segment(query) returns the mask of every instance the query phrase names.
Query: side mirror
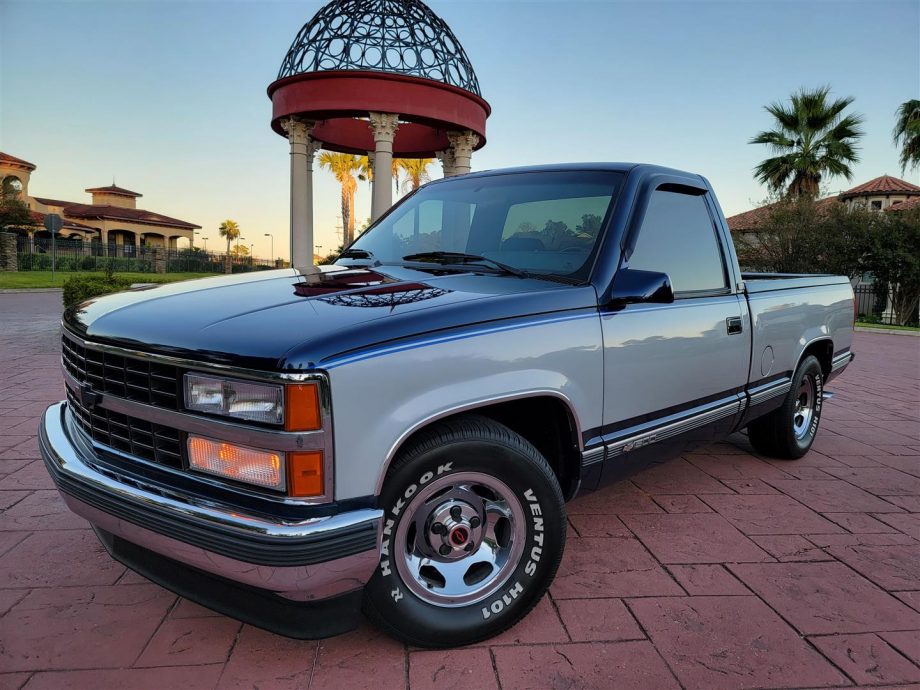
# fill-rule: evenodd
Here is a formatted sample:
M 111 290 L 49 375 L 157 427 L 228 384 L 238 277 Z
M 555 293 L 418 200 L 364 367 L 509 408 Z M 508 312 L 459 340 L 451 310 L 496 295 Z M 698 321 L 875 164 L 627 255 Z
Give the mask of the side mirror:
M 651 303 L 666 304 L 674 301 L 674 295 L 668 274 L 652 271 L 623 268 L 618 271 L 614 280 L 609 306 L 614 309 L 619 309 L 631 303 Z

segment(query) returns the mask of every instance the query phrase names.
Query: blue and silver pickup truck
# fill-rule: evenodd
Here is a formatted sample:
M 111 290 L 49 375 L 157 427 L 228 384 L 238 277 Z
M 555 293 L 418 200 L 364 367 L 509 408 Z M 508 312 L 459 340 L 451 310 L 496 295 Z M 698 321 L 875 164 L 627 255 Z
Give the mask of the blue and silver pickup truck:
M 250 623 L 293 637 L 326 637 L 355 627 L 362 611 L 385 631 L 417 646 L 453 646 L 488 638 L 520 620 L 543 595 L 556 573 L 566 540 L 565 502 L 615 477 L 624 463 L 663 457 L 744 429 L 756 452 L 793 461 L 808 451 L 819 427 L 825 384 L 850 364 L 854 296 L 847 278 L 823 275 L 758 275 L 741 273 L 725 220 L 708 181 L 698 175 L 645 164 L 574 164 L 482 172 L 429 183 L 401 201 L 342 254 L 335 265 L 215 278 L 126 292 L 86 302 L 64 313 L 61 353 L 68 398 L 45 411 L 39 442 L 46 466 L 70 509 L 90 522 L 113 558 L 182 595 Z

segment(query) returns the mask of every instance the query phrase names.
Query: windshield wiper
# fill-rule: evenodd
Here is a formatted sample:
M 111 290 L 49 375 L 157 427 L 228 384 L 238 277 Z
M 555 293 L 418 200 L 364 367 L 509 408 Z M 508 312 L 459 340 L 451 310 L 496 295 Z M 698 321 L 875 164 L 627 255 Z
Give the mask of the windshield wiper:
M 522 278 L 532 277 L 527 272 L 483 256 L 458 252 L 438 251 L 432 251 L 407 255 L 401 258 L 406 261 L 432 262 L 442 264 L 449 264 L 472 265 L 480 264 L 493 267 L 504 273 Z

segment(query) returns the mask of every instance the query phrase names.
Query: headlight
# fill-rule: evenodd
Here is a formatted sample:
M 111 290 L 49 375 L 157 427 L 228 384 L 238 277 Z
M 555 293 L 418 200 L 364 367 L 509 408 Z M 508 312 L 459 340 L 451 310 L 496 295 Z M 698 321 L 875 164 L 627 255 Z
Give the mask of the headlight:
M 246 381 L 218 378 L 195 374 L 186 374 L 184 378 L 185 384 L 185 405 L 188 410 L 271 424 L 282 424 L 284 420 L 284 390 L 281 385 L 265 384 Z

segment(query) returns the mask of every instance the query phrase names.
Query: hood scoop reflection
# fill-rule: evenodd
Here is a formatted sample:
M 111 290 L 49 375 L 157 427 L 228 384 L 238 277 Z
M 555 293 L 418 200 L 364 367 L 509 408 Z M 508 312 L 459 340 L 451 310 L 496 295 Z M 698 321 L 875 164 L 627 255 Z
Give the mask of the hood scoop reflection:
M 373 270 L 361 269 L 306 276 L 304 281 L 294 284 L 294 294 L 301 297 L 314 298 L 330 305 L 350 307 L 371 308 L 387 307 L 391 309 L 401 305 L 411 304 L 443 296 L 453 291 L 418 282 L 403 282 Z

